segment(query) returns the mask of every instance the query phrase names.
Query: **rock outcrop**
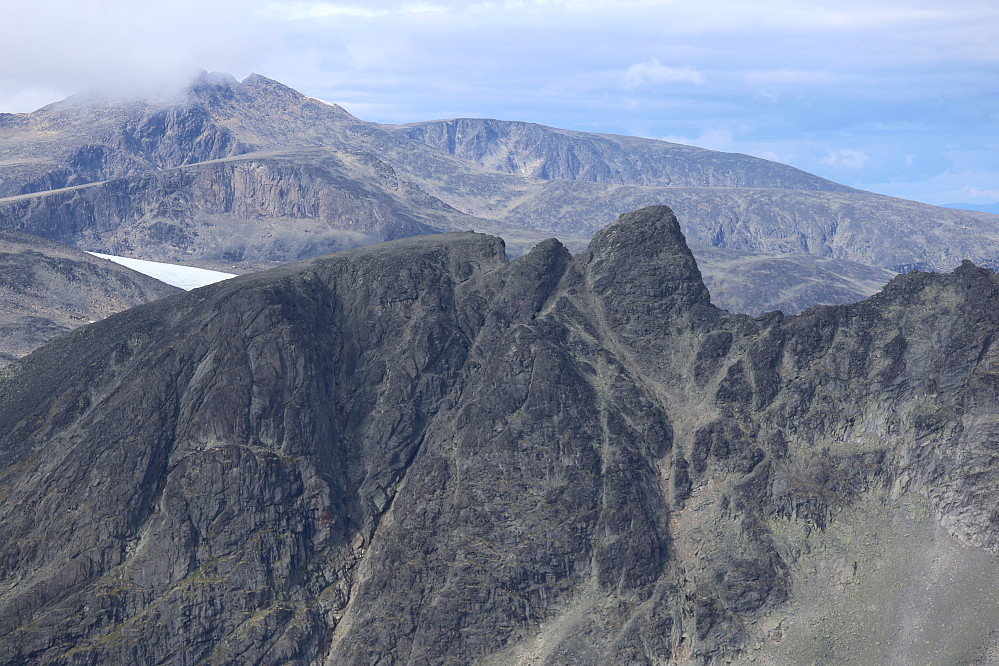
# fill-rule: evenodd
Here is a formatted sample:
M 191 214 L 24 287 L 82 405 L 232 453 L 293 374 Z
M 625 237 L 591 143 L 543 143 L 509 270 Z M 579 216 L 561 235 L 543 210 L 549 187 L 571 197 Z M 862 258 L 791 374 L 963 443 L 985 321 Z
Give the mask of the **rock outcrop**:
M 857 305 L 817 308 L 797 317 L 730 315 L 713 307 L 674 216 L 663 206 L 623 215 L 574 258 L 554 239 L 511 262 L 498 238 L 469 233 L 403 239 L 246 276 L 141 306 L 73 332 L 0 372 L 0 662 L 66 664 L 135 663 L 443 664 L 448 663 L 706 663 L 718 660 L 890 664 L 912 646 L 911 631 L 927 629 L 920 653 L 951 663 L 987 658 L 999 609 L 981 585 L 946 606 L 908 602 L 999 572 L 995 458 L 999 361 L 992 339 L 999 323 L 999 279 L 969 262 L 950 275 L 914 273 L 897 277 L 882 293 Z M 868 543 L 871 536 L 928 535 L 897 553 L 890 538 Z M 908 588 L 905 575 L 882 579 L 904 562 L 918 579 Z M 977 618 L 943 630 L 933 628 L 961 617 Z

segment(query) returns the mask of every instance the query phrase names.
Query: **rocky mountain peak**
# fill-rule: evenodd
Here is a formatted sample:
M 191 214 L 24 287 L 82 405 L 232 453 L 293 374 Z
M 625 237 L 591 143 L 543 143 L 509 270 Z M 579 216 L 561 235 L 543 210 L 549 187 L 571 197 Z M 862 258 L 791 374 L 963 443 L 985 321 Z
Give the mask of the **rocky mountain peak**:
M 995 579 L 999 546 L 996 456 L 999 349 L 993 344 L 999 289 L 995 275 L 966 264 L 953 275 L 908 274 L 865 303 L 755 319 L 714 310 L 671 209 L 654 205 L 622 216 L 574 258 L 554 239 L 511 263 L 498 238 L 462 232 L 403 239 L 284 266 L 156 301 L 83 327 L 5 368 L 0 379 L 0 663 L 287 663 L 291 664 L 596 663 L 988 663 L 999 602 L 981 580 Z M 934 632 L 925 659 L 907 652 L 912 625 Z M 970 547 L 944 561 L 934 555 L 953 535 Z M 948 617 L 982 617 L 954 632 Z
M 269 93 L 295 99 L 304 99 L 306 96 L 296 90 L 277 81 L 256 73 L 253 73 L 242 80 L 241 85 L 245 88 L 258 91 L 265 91 Z
M 226 72 L 211 71 L 201 70 L 197 76 L 193 79 L 189 87 L 194 88 L 199 86 L 221 88 L 234 88 L 239 85 L 239 81 L 232 75 Z
M 203 72 L 188 85 L 188 96 L 198 102 L 210 104 L 225 101 L 245 106 L 265 98 L 273 103 L 298 104 L 307 97 L 301 93 L 272 79 L 253 73 L 240 81 L 228 73 L 210 72 Z
M 185 96 L 188 104 L 203 105 L 211 106 L 224 100 L 230 102 L 245 102 L 247 98 L 246 92 L 241 83 L 230 74 L 217 72 L 207 72 L 203 71 L 188 84 L 185 90 Z
M 583 256 L 587 278 L 595 295 L 603 299 L 610 325 L 622 325 L 644 319 L 651 325 L 661 325 L 679 311 L 685 311 L 697 304 L 709 305 L 710 298 L 695 260 L 688 247 L 676 217 L 669 207 L 659 204 L 621 215 L 618 220 L 598 233 Z

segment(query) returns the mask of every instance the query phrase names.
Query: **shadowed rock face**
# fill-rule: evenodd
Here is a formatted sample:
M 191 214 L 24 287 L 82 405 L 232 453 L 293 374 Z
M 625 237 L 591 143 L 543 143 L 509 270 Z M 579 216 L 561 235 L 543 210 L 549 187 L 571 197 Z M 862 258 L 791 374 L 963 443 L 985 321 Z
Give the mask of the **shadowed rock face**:
M 705 663 L 719 657 L 793 659 L 807 603 L 829 539 L 853 529 L 842 517 L 877 502 L 885 512 L 914 497 L 927 504 L 936 524 L 983 557 L 969 576 L 995 575 L 997 479 L 991 464 L 998 426 L 999 359 L 991 342 L 999 320 L 999 282 L 992 272 L 966 264 L 950 275 L 914 273 L 898 277 L 880 295 L 857 305 L 813 309 L 800 317 L 730 315 L 714 308 L 670 209 L 655 206 L 622 216 L 574 258 L 555 240 L 510 263 L 497 238 L 468 233 L 404 239 L 250 275 L 139 307 L 74 332 L 4 370 L 0 378 L 0 652 L 2 663 L 458 663 Z M 834 662 L 852 659 L 855 634 L 830 630 L 817 654 Z M 960 659 L 978 660 L 992 648 L 989 628 L 952 646 Z M 852 566 L 854 577 L 891 561 L 880 551 Z M 862 655 L 864 663 L 892 663 L 889 641 Z M 849 563 L 835 569 L 851 582 Z

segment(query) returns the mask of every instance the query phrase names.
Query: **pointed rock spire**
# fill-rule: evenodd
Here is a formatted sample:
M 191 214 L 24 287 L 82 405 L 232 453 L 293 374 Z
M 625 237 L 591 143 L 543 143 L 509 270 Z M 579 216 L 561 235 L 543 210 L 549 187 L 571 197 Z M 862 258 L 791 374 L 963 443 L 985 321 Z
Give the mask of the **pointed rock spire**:
M 635 333 L 646 333 L 665 324 L 670 318 L 699 304 L 710 304 L 709 294 L 675 216 L 669 207 L 660 204 L 621 215 L 618 220 L 596 235 L 581 258 L 592 291 L 603 303 L 605 316 L 612 327 L 636 327 Z

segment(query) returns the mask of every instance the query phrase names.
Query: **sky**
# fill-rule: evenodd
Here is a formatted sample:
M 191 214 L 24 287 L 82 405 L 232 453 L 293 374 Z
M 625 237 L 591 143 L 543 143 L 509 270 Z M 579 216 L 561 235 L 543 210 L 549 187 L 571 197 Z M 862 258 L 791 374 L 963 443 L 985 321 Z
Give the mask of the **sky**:
M 845 0 L 808 2 L 709 0 L 554 0 L 301 2 L 268 0 L 87 0 L 36 0 L 30 3 L 1 3 L 0 24 L 8 28 L 0 45 L 0 112 L 27 112 L 82 90 L 141 91 L 183 84 L 198 69 L 227 72 L 242 78 L 256 71 L 311 96 L 339 104 L 363 120 L 393 123 L 456 117 L 484 117 L 535 122 L 569 129 L 635 135 L 748 154 L 783 162 L 855 187 L 932 204 L 999 202 L 999 4 L 993 0 Z

